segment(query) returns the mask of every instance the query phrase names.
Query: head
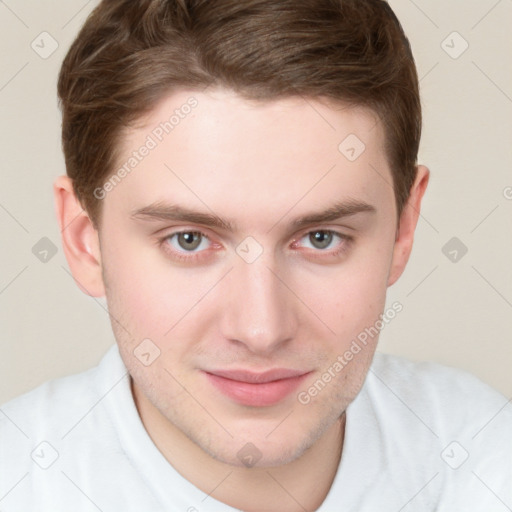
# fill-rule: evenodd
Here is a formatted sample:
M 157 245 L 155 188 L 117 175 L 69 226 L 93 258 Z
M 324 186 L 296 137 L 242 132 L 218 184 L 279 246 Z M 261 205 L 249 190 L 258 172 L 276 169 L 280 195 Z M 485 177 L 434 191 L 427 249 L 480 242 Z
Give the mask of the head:
M 375 351 L 378 334 L 366 338 L 357 351 L 350 348 L 359 335 L 379 323 L 384 312 L 386 289 L 398 279 L 409 257 L 428 171 L 417 163 L 421 121 L 417 76 L 408 42 L 389 6 L 381 0 L 338 0 L 296 1 L 113 0 L 102 2 L 89 17 L 65 58 L 57 86 L 63 114 L 63 145 L 68 175 L 57 180 L 54 188 L 65 253 L 77 284 L 90 296 L 106 296 L 113 330 L 140 404 L 213 457 L 233 465 L 242 463 L 237 453 L 247 442 L 255 445 L 261 455 L 258 465 L 279 465 L 296 459 L 334 425 L 360 390 Z M 255 373 L 285 368 L 298 377 L 255 390 L 249 385 L 234 386 L 219 374 L 237 369 Z M 341 364 L 340 357 L 350 349 L 354 357 Z

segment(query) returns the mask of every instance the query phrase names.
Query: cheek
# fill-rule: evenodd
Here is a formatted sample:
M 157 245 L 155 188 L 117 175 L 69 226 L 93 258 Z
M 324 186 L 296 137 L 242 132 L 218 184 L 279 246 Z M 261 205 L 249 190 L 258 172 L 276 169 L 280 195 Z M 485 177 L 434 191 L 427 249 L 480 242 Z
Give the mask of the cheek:
M 114 315 L 123 318 L 134 338 L 141 339 L 146 338 L 155 339 L 165 350 L 175 336 L 180 336 L 184 327 L 196 340 L 204 327 L 215 325 L 215 309 L 222 303 L 222 297 L 218 295 L 222 285 L 211 293 L 212 288 L 223 272 L 215 266 L 191 267 L 179 266 L 167 259 L 163 250 L 151 242 L 114 231 L 102 248 L 110 306 Z M 348 340 L 373 323 L 384 308 L 387 279 L 392 252 L 390 237 L 380 234 L 359 242 L 347 255 L 346 259 L 335 265 L 314 265 L 310 262 L 291 265 L 282 274 L 289 276 L 291 287 L 304 301 L 336 334 L 335 340 Z M 314 328 L 311 320 L 308 329 Z
M 336 266 L 320 268 L 314 275 L 307 274 L 307 278 L 297 279 L 297 283 L 302 281 L 300 295 L 305 297 L 316 313 L 336 334 L 335 339 L 348 341 L 361 331 L 373 324 L 384 309 L 387 289 L 387 280 L 392 253 L 392 245 L 388 243 L 384 250 L 377 249 L 380 243 L 372 243 L 355 251 L 344 262 Z
M 173 304 L 169 302 L 171 296 L 169 292 L 170 284 L 162 273 L 158 265 L 151 261 L 148 253 L 129 241 L 112 237 L 102 250 L 102 259 L 104 270 L 104 276 L 107 292 L 107 299 L 112 313 L 122 316 L 129 324 L 131 332 L 138 337 L 150 337 L 160 335 L 164 325 L 159 325 L 165 321 L 164 311 L 174 311 Z
M 105 255 L 103 259 L 109 309 L 114 317 L 122 322 L 135 344 L 146 338 L 153 339 L 164 352 L 172 345 L 176 348 L 176 336 L 180 336 L 181 331 L 184 327 L 189 333 L 196 334 L 201 327 L 201 320 L 209 303 L 207 299 L 202 301 L 217 278 L 214 270 L 178 267 L 168 261 L 163 253 L 156 247 L 145 244 L 111 239 L 105 250 Z

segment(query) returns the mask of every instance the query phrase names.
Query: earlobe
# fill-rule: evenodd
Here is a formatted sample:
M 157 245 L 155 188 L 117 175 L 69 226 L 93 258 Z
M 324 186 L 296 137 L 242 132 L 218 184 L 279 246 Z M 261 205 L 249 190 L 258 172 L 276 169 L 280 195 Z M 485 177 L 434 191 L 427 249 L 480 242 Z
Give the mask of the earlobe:
M 99 234 L 88 215 L 81 205 L 74 192 L 72 180 L 66 175 L 57 177 L 53 185 L 55 208 L 57 218 L 60 229 L 63 248 L 69 266 L 76 283 L 83 292 L 94 297 L 101 297 L 105 295 L 105 291 L 103 282 Z
M 403 272 L 407 263 L 412 250 L 414 234 L 420 213 L 422 199 L 426 190 L 428 184 L 430 172 L 425 166 L 420 165 L 417 169 L 417 175 L 414 183 L 411 188 L 409 197 L 407 202 L 403 209 L 396 235 L 391 266 L 388 279 L 388 287 L 395 283 Z

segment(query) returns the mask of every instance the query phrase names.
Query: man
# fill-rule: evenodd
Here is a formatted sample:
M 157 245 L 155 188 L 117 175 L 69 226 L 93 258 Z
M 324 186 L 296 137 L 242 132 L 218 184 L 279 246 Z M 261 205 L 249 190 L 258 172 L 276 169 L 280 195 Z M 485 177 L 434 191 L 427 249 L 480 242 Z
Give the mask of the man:
M 417 163 L 421 118 L 417 76 L 408 42 L 387 3 L 377 0 L 262 1 L 104 0 L 89 17 L 63 63 L 58 86 L 63 114 L 63 146 L 68 172 L 54 183 L 57 214 L 66 258 L 78 286 L 92 297 L 106 297 L 116 343 L 97 367 L 85 373 L 48 383 L 2 407 L 0 510 L 290 511 L 509 510 L 512 506 L 512 412 L 504 397 L 464 372 L 375 353 L 379 331 L 403 309 L 399 302 L 386 307 L 386 288 L 398 280 L 408 261 L 429 171 Z

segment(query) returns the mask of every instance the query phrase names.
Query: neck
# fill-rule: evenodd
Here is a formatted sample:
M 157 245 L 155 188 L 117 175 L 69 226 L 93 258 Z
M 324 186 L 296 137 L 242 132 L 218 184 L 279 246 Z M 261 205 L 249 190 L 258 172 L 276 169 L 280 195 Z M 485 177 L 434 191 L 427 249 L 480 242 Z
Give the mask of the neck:
M 336 421 L 313 446 L 292 462 L 281 466 L 248 468 L 233 466 L 212 458 L 163 416 L 132 383 L 135 402 L 145 428 L 159 450 L 174 468 L 186 479 L 209 496 L 230 506 L 248 512 L 295 512 L 299 510 L 315 510 L 322 504 L 330 489 L 340 462 L 343 446 L 345 426 L 345 413 Z

